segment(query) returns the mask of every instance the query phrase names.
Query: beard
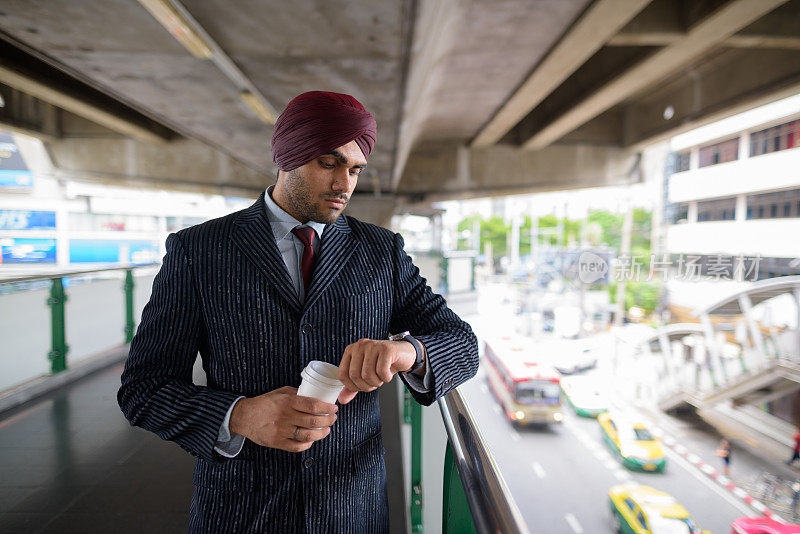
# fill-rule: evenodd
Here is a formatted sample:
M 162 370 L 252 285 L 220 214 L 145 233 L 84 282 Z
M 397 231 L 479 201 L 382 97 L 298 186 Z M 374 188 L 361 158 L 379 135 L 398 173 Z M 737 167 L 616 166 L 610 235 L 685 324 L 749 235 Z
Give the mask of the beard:
M 302 221 L 304 219 L 325 224 L 332 224 L 336 221 L 343 210 L 339 211 L 320 204 L 321 199 L 315 198 L 308 185 L 308 181 L 299 168 L 287 172 L 285 189 L 287 200 L 298 219 Z M 328 194 L 326 197 L 346 200 L 346 195 Z

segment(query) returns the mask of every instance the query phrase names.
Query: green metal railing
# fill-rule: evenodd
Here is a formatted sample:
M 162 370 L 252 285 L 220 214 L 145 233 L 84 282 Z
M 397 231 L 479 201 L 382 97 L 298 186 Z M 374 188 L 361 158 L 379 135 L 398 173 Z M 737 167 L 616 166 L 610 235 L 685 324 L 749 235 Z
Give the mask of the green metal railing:
M 516 534 L 525 534 L 529 532 L 523 518 L 500 473 L 458 388 L 438 401 L 448 438 L 444 463 L 442 526 L 443 534 L 501 533 Z M 418 534 L 423 533 L 422 454 L 422 410 L 420 405 L 413 401 L 408 391 L 404 391 L 404 422 L 411 424 L 411 486 L 410 513 L 411 533 Z
M 51 350 L 47 355 L 51 363 L 51 371 L 54 375 L 67 369 L 67 356 L 69 349 L 66 340 L 66 327 L 65 304 L 68 299 L 64 286 L 64 278 L 100 273 L 118 271 L 125 271 L 125 279 L 122 288 L 125 293 L 125 312 L 124 343 L 131 343 L 135 329 L 133 290 L 135 286 L 134 282 L 133 271 L 139 268 L 151 267 L 159 264 L 151 263 L 142 265 L 67 272 L 0 279 L 0 284 L 22 283 L 46 280 L 51 280 L 50 293 L 47 303 L 51 310 Z

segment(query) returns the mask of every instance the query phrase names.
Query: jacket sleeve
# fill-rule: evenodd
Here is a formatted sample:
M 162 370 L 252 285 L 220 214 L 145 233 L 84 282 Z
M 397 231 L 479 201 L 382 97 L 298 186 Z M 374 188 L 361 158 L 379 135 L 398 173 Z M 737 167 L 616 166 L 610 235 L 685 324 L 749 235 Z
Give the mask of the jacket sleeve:
M 425 348 L 431 375 L 429 392 L 421 392 L 409 387 L 406 376 L 400 376 L 417 402 L 427 406 L 476 374 L 478 366 L 478 349 L 477 340 L 470 326 L 448 308 L 444 298 L 432 291 L 404 249 L 404 243 L 400 234 L 395 234 L 394 248 L 395 282 L 393 308 L 390 331 L 396 333 L 408 330 Z
M 163 439 L 174 441 L 193 455 L 212 461 L 223 461 L 214 451 L 220 427 L 229 408 L 239 395 L 192 384 L 192 370 L 204 331 L 203 319 L 194 289 L 189 262 L 178 234 L 171 234 L 166 241 L 167 251 L 160 270 L 155 278 L 150 300 L 143 310 L 141 323 L 131 344 L 117 396 L 118 402 L 125 416 L 131 424 L 153 432 Z

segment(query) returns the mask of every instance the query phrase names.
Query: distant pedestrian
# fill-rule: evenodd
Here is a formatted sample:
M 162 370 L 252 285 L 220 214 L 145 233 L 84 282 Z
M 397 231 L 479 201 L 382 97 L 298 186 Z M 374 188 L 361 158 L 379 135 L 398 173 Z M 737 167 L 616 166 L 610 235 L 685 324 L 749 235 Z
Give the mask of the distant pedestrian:
M 790 465 L 796 460 L 800 460 L 800 428 L 793 434 L 794 444 L 793 455 L 790 459 L 785 462 Z
M 723 469 L 725 476 L 730 476 L 731 450 L 731 443 L 726 439 L 722 439 L 717 448 L 716 453 L 721 459 L 723 463 Z

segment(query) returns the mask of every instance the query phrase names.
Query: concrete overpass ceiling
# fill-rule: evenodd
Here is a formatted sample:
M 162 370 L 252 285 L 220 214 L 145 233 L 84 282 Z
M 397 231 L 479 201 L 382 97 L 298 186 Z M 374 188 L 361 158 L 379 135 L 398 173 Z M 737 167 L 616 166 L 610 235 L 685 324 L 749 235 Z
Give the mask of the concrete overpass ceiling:
M 35 0 L 0 4 L 0 28 L 14 39 L 48 56 L 66 71 L 78 75 L 90 84 L 163 121 L 178 132 L 213 146 L 268 178 L 274 173 L 268 146 L 273 127 L 259 120 L 240 100 L 239 90 L 212 61 L 195 58 L 138 2 L 97 0 Z M 370 160 L 372 175 L 386 178 L 387 188 L 393 159 L 397 119 L 402 99 L 403 54 L 410 18 L 408 0 L 387 3 L 314 0 L 275 3 L 252 0 L 233 3 L 220 0 L 182 1 L 183 6 L 214 41 L 274 107 L 279 112 L 292 97 L 305 90 L 320 89 L 351 93 L 376 115 L 379 125 L 379 143 Z M 360 186 L 370 190 L 376 186 L 365 180 Z
M 449 46 L 437 65 L 436 82 L 429 93 L 425 107 L 428 111 L 422 120 L 416 142 L 471 138 L 478 129 L 504 102 L 510 88 L 517 87 L 588 5 L 591 0 L 507 0 L 499 3 L 495 0 L 474 0 L 455 7 L 448 15 L 459 30 L 451 35 Z
M 268 145 L 273 126 L 241 101 L 243 91 L 261 103 L 266 111 L 281 111 L 290 98 L 305 90 L 324 89 L 354 94 L 377 116 L 380 138 L 359 193 L 409 196 L 421 200 L 617 184 L 630 181 L 636 153 L 643 144 L 800 89 L 800 0 L 299 0 L 291 3 L 254 0 L 165 0 L 211 43 L 211 60 L 194 57 L 142 5 L 153 0 L 7 0 L 0 3 L 0 38 L 76 79 L 77 86 L 61 83 L 44 67 L 16 81 L 17 69 L 0 53 L 0 93 L 16 95 L 14 103 L 33 98 L 41 113 L 25 115 L 22 105 L 0 111 L 2 123 L 47 135 L 61 161 L 69 160 L 74 175 L 86 170 L 111 177 L 200 184 L 204 187 L 234 187 L 255 192 L 274 175 Z M 140 161 L 145 156 L 172 163 L 155 165 Z M 121 164 L 103 156 L 114 153 L 128 158 Z M 101 125 L 92 129 L 77 116 Z M 116 111 L 123 121 L 108 119 Z
M 772 0 L 652 0 L 616 32 L 605 39 L 593 54 L 573 69 L 551 92 L 540 90 L 549 83 L 536 72 L 541 69 L 555 70 L 547 61 L 554 55 L 569 56 L 569 50 L 559 50 L 568 45 L 577 51 L 587 41 L 573 42 L 571 33 L 579 33 L 595 19 L 609 19 L 612 15 L 600 9 L 623 0 L 599 0 L 591 6 L 538 67 L 476 135 L 471 145 L 482 148 L 501 141 L 534 150 L 559 142 L 586 142 L 637 146 L 740 111 L 745 107 L 800 90 L 800 10 L 798 1 Z

